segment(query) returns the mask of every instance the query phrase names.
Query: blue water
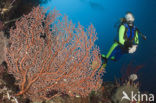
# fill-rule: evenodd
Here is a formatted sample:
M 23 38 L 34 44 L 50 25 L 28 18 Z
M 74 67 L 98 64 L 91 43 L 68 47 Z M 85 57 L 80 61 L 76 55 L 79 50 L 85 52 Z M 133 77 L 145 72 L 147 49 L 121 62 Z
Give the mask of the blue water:
M 122 76 L 120 72 L 123 65 L 126 65 L 133 61 L 134 65 L 144 65 L 144 67 L 138 72 L 139 78 L 141 85 L 141 89 L 145 91 L 149 91 L 151 93 L 156 93 L 156 41 L 155 43 L 156 37 L 156 30 L 155 32 L 156 26 L 156 0 L 52 0 L 46 4 L 41 5 L 45 7 L 50 7 L 50 9 L 56 8 L 56 10 L 59 10 L 61 14 L 64 14 L 68 16 L 70 20 L 74 23 L 81 22 L 79 23 L 86 27 L 92 23 L 95 27 L 98 34 L 98 38 L 99 38 L 96 42 L 96 44 L 100 47 L 101 53 L 107 53 L 109 49 L 113 42 L 115 36 L 117 32 L 117 28 L 114 28 L 114 24 L 118 21 L 119 21 L 119 18 L 123 17 L 126 12 L 129 11 L 133 12 L 136 21 L 135 22 L 136 26 L 147 36 L 147 41 L 143 41 L 140 37 L 140 42 L 139 46 L 137 50 L 134 54 L 128 55 L 124 55 L 118 62 L 114 62 L 110 61 L 107 66 L 106 71 L 107 72 L 104 77 L 104 81 L 113 81 L 116 76 L 118 78 Z

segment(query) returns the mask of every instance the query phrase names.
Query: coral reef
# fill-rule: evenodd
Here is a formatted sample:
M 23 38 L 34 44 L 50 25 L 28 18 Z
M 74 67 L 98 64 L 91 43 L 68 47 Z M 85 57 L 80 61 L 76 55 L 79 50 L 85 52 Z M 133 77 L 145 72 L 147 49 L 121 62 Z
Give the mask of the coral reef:
M 41 102 L 31 101 L 30 99 L 26 98 L 25 98 L 22 96 L 18 97 L 20 96 L 15 96 L 12 94 L 16 93 L 11 89 L 6 86 L 8 84 L 1 79 L 0 80 L 0 88 L 1 86 L 0 91 L 1 91 L 0 94 L 0 103 L 16 103 L 15 100 L 19 101 L 17 102 L 20 103 L 112 103 L 110 97 L 111 99 L 112 93 L 111 95 L 112 90 L 116 87 L 115 86 L 113 83 L 109 82 L 104 83 L 102 87 L 101 87 L 96 91 L 92 92 L 92 93 L 85 97 L 71 97 L 65 94 L 64 94 L 60 96 L 55 97 L 50 100 Z
M 114 94 L 112 95 L 112 99 L 113 103 L 129 103 L 130 101 L 126 99 L 123 99 L 122 101 L 123 93 L 125 93 L 130 97 L 131 97 L 131 93 L 133 90 L 134 94 L 135 94 L 139 92 L 139 87 L 138 83 L 133 83 L 133 82 L 129 80 L 130 81 L 128 81 L 125 83 L 121 85 L 117 85 L 119 86 L 114 90 Z
M 139 86 L 137 81 L 136 83 L 137 77 L 136 73 L 144 66 L 140 65 L 133 68 L 131 64 L 129 64 L 125 72 L 123 69 L 123 77 L 121 78 L 121 82 L 116 83 L 110 82 L 104 82 L 102 85 L 102 81 L 100 78 L 100 74 L 104 71 L 97 72 L 101 64 L 101 60 L 98 55 L 99 51 L 94 42 L 96 39 L 96 33 L 92 24 L 87 30 L 79 24 L 77 28 L 71 21 L 68 21 L 66 17 L 59 19 L 60 14 L 55 10 L 46 17 L 46 11 L 43 11 L 40 7 L 34 8 L 32 12 L 31 11 L 33 7 L 39 5 L 39 3 L 49 1 L 47 0 L 28 0 L 0 0 L 0 49 L 1 47 L 0 56 L 0 76 L 0 103 L 116 103 L 120 103 L 122 97 L 122 93 L 123 89 L 128 95 L 132 91 L 139 92 Z M 5 39 L 6 31 L 9 35 L 9 29 L 11 34 L 9 46 L 6 37 Z M 6 56 L 6 46 L 7 48 L 7 64 L 5 64 Z M 127 103 L 127 101 L 123 101 L 122 103 Z M 17 21 L 15 25 L 13 24 Z M 21 15 L 26 14 L 23 16 Z
M 61 19 L 57 18 L 60 14 L 54 10 L 53 12 L 46 15 L 46 11 L 45 11 L 39 7 L 35 7 L 28 15 L 24 15 L 20 20 L 16 21 L 16 28 L 12 28 L 10 31 L 10 39 L 11 45 L 7 49 L 7 54 L 8 72 L 14 75 L 16 82 L 19 86 L 20 90 L 16 95 L 25 95 L 33 100 L 50 99 L 63 94 L 67 94 L 70 96 L 74 96 L 78 97 L 82 96 L 88 96 L 89 93 L 94 90 L 95 92 L 101 86 L 102 80 L 100 74 L 104 71 L 97 72 L 101 65 L 101 58 L 98 56 L 99 52 L 98 48 L 94 45 L 94 41 L 97 39 L 95 30 L 92 24 L 86 31 L 80 24 L 76 28 L 75 25 L 65 17 Z M 92 61 L 96 62 L 94 68 L 92 68 Z
M 2 64 L 5 60 L 6 57 L 4 56 L 6 56 L 6 52 L 7 40 L 4 36 L 4 32 L 0 31 L 0 64 Z
M 134 91 L 134 94 L 138 92 L 139 90 L 139 84 L 140 83 L 136 82 L 136 78 L 135 80 L 130 78 L 133 74 L 128 77 L 129 79 L 124 81 L 117 81 L 116 83 L 110 82 L 104 82 L 101 87 L 97 90 L 96 91 L 92 91 L 88 96 L 84 97 L 78 96 L 72 97 L 66 94 L 61 94 L 63 95 L 58 96 L 46 101 L 40 102 L 32 101 L 22 96 L 14 96 L 13 94 L 19 91 L 17 90 L 19 89 L 10 89 L 13 88 L 17 88 L 17 87 L 14 83 L 15 81 L 11 75 L 3 72 L 3 78 L 0 78 L 0 92 L 1 90 L 0 97 L 1 103 L 15 103 L 15 99 L 12 98 L 15 97 L 19 103 L 125 103 L 129 103 L 129 101 L 124 100 L 121 102 L 121 99 L 123 95 L 122 92 L 125 91 L 129 96 L 131 91 Z M 6 70 L 1 68 L 4 68 L 4 66 L 0 66 L 0 69 L 2 70 Z M 11 99 L 8 98 L 8 94 L 10 95 Z M 58 91 L 53 91 L 53 93 L 56 93 Z M 143 103 L 148 103 L 146 102 L 140 102 Z M 136 103 L 135 100 L 134 103 Z M 9 86 L 10 85 L 12 86 Z
M 3 29 L 5 33 L 5 35 L 9 37 L 9 32 L 8 32 L 11 27 L 14 26 L 15 21 L 21 17 L 22 15 L 27 14 L 30 12 L 31 12 L 32 8 L 37 6 L 41 3 L 45 3 L 49 1 L 50 0 L 0 0 L 0 21 L 2 21 L 3 25 Z M 1 26 L 2 26 L 0 22 L 0 28 L 1 30 Z

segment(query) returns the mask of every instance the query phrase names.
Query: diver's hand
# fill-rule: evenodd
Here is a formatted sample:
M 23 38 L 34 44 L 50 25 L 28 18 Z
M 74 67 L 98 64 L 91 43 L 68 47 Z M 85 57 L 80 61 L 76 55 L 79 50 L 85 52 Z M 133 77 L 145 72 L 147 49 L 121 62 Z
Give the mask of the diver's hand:
M 135 52 L 137 48 L 137 45 L 132 45 L 134 46 L 130 47 L 128 53 L 132 53 L 131 54 Z

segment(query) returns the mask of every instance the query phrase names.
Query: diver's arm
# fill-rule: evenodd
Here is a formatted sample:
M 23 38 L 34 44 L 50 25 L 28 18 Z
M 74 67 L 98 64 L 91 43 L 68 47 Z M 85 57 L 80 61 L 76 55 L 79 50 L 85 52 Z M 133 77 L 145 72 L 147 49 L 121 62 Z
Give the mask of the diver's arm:
M 138 32 L 137 30 L 135 36 L 134 40 L 135 44 L 133 45 L 131 46 L 133 47 L 130 47 L 128 52 L 130 53 L 134 53 L 136 51 L 137 47 L 138 43 L 139 44 Z
M 135 44 L 137 44 L 138 46 L 139 42 L 138 31 L 136 31 L 136 32 L 135 36 L 136 34 L 135 38 Z
M 125 29 L 126 29 L 124 25 L 121 25 L 119 29 L 119 43 L 123 45 L 124 45 L 125 39 L 124 41 L 124 37 Z

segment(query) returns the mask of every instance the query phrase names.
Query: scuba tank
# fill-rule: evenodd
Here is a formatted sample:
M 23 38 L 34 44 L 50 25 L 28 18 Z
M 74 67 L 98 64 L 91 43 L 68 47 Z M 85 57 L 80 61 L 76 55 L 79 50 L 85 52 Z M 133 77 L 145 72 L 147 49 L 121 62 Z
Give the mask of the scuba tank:
M 126 19 L 124 18 L 120 18 L 120 20 L 116 22 L 114 26 L 115 28 L 120 27 L 120 25 L 124 24 L 125 22 L 126 24 Z

